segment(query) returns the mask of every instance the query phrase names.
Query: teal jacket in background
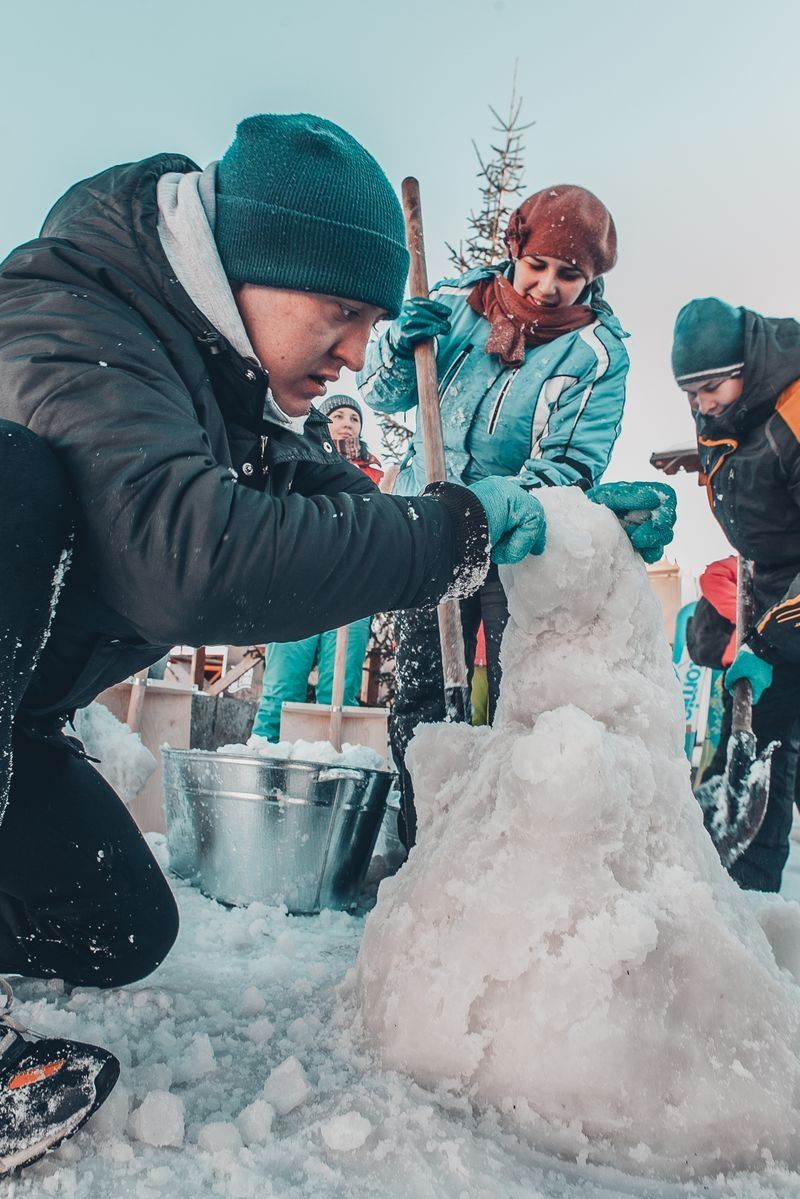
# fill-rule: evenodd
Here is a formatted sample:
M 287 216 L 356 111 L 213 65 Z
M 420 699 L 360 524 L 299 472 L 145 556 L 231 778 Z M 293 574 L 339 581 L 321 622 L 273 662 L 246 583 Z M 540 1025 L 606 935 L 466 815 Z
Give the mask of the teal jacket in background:
M 585 490 L 599 481 L 608 464 L 621 423 L 629 358 L 622 339 L 628 337 L 603 297 L 602 279 L 594 282 L 579 302 L 590 303 L 597 317 L 592 324 L 528 351 L 521 367 L 505 367 L 497 355 L 484 352 L 491 325 L 468 305 L 467 296 L 478 281 L 511 267 L 507 262 L 494 267 L 477 268 L 456 279 L 438 282 L 430 296 L 452 308 L 451 332 L 436 343 L 444 444 L 449 481 L 468 485 L 490 475 L 521 476 L 529 486 L 578 484 Z M 363 400 L 376 412 L 390 414 L 414 409 L 418 402 L 414 361 L 394 354 L 385 334 L 369 345 L 364 369 L 357 378 Z M 419 421 L 394 489 L 395 494 L 418 495 L 426 484 L 422 429 Z

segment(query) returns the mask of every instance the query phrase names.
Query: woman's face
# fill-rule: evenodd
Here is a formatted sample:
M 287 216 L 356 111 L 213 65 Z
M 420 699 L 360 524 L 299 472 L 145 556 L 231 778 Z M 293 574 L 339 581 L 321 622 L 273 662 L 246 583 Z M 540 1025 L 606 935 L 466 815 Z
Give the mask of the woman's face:
M 743 390 L 743 377 L 739 375 L 706 380 L 686 385 L 683 389 L 688 399 L 693 413 L 699 413 L 704 416 L 715 417 L 740 398 Z
M 357 412 L 353 408 L 343 406 L 334 410 L 328 417 L 331 436 L 335 439 L 354 438 L 360 437 L 361 429 L 361 420 Z
M 588 281 L 573 264 L 556 258 L 527 254 L 515 261 L 512 283 L 515 291 L 537 307 L 552 309 L 574 305 Z

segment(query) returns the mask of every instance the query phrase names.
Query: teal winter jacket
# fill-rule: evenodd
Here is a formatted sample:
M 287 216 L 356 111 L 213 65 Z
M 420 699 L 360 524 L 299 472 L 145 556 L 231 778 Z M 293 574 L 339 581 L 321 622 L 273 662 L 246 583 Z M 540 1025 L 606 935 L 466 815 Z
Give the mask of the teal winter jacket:
M 596 280 L 578 302 L 589 303 L 597 316 L 592 324 L 527 351 L 521 367 L 505 367 L 497 355 L 484 352 L 491 324 L 468 305 L 467 297 L 477 282 L 511 266 L 504 263 L 492 268 L 479 268 L 436 285 L 430 296 L 452 308 L 451 333 L 437 341 L 436 350 L 444 444 L 449 481 L 468 484 L 491 475 L 522 476 L 528 486 L 576 484 L 585 490 L 598 482 L 607 466 L 621 423 L 629 358 L 622 340 L 627 336 L 602 295 L 602 280 Z M 369 346 L 364 369 L 357 378 L 363 399 L 375 412 L 390 414 L 414 409 L 418 402 L 414 361 L 393 353 L 385 333 Z M 424 448 L 420 420 L 393 490 L 398 494 L 417 495 L 425 485 Z

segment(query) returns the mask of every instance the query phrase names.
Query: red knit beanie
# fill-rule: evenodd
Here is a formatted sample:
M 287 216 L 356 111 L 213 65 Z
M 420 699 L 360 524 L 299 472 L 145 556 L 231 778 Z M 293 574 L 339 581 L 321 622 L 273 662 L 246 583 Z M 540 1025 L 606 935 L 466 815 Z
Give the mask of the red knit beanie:
M 574 185 L 557 185 L 539 191 L 524 201 L 510 216 L 505 239 L 510 254 L 515 258 L 531 255 L 543 255 L 574 264 L 589 282 L 611 269 L 617 261 L 617 236 L 613 219 L 604 204 L 590 190 Z

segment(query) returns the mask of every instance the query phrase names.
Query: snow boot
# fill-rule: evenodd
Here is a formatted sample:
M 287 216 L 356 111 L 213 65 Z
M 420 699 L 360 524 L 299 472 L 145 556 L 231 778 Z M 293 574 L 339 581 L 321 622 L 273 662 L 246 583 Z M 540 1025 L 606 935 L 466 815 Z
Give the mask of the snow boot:
M 95 1046 L 58 1038 L 42 1038 L 24 1031 L 8 1014 L 13 998 L 9 984 L 0 978 L 0 988 L 5 996 L 5 1007 L 0 1010 L 0 1178 L 32 1163 L 78 1130 L 109 1095 L 119 1076 L 120 1064 L 111 1053 Z

